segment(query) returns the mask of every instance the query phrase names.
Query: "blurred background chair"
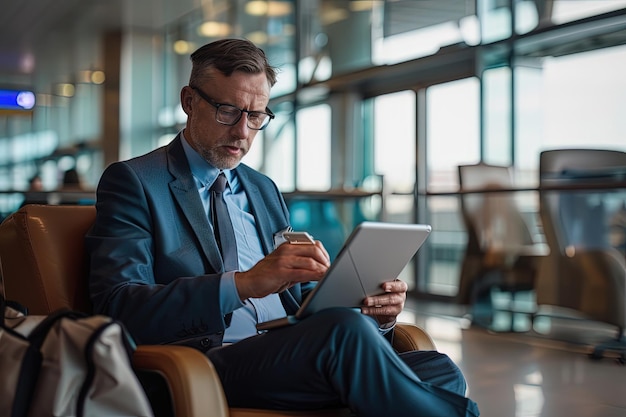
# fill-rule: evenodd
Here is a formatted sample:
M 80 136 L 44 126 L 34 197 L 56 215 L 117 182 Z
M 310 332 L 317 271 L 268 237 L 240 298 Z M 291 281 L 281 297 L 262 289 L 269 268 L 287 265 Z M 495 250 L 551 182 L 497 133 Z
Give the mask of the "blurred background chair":
M 471 322 L 495 330 L 529 330 L 531 326 L 529 319 L 534 311 L 534 291 L 539 259 L 547 254 L 547 246 L 536 238 L 519 208 L 515 198 L 513 177 L 509 167 L 480 163 L 472 165 L 462 165 L 458 167 L 461 212 L 467 233 L 467 244 L 461 269 L 458 299 L 459 303 L 471 306 Z M 504 305 L 497 307 L 494 298 L 495 290 L 509 296 Z M 495 324 L 496 313 L 502 313 L 508 317 L 508 328 Z M 527 294 L 523 301 L 516 298 L 521 293 Z M 520 326 L 516 327 L 516 317 L 526 319 L 520 321 Z
M 624 210 L 626 199 L 626 152 L 595 149 L 561 149 L 544 151 L 540 155 L 540 214 L 546 239 L 551 249 L 550 254 L 542 264 L 537 289 L 538 316 L 591 320 L 608 324 L 616 327 L 616 337 L 606 342 L 601 342 L 594 346 L 592 357 L 602 357 L 607 349 L 619 352 L 624 361 L 626 352 L 626 341 L 623 334 L 626 323 L 626 261 L 622 247 L 624 240 L 625 223 L 620 224 L 618 219 L 625 219 Z
M 0 291 L 4 287 L 5 298 L 18 302 L 28 308 L 30 314 L 46 315 L 60 308 L 67 308 L 88 313 L 92 311 L 87 288 L 87 261 L 84 250 L 84 235 L 95 220 L 96 211 L 94 206 L 50 205 L 26 205 L 6 218 L 0 225 Z M 305 411 L 301 412 L 229 408 L 226 401 L 218 375 L 208 358 L 199 351 L 189 347 L 166 345 L 139 345 L 133 357 L 133 365 L 146 389 L 156 416 L 168 416 L 193 417 L 197 416 L 224 417 L 279 416 L 320 417 L 350 416 L 349 409 Z M 394 332 L 393 347 L 400 352 L 411 350 L 436 350 L 434 342 L 427 333 L 415 325 L 398 323 Z

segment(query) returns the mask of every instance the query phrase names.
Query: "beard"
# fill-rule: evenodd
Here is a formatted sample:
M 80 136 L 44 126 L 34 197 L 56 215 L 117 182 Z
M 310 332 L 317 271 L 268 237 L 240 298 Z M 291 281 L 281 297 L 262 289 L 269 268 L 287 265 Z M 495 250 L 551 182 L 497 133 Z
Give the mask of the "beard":
M 231 169 L 235 169 L 239 164 L 242 158 L 238 157 L 228 156 L 219 151 L 219 149 L 206 149 L 208 150 L 203 150 L 201 154 L 204 159 L 208 161 L 211 165 L 220 170 Z
M 248 144 L 244 141 L 234 141 L 226 143 L 214 144 L 209 147 L 202 143 L 195 142 L 195 148 L 202 157 L 214 167 L 221 170 L 228 169 L 233 169 L 238 166 L 242 158 L 248 151 Z M 235 146 L 239 148 L 239 153 L 235 155 L 228 152 L 227 146 Z

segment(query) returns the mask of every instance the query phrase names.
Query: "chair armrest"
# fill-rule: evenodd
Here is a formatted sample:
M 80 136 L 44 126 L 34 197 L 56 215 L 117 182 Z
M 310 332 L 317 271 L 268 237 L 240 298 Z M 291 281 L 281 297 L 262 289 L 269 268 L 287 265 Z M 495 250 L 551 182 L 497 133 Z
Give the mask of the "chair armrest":
M 217 373 L 213 365 L 207 357 L 199 351 L 190 347 L 169 345 L 139 345 L 133 355 L 132 361 L 134 369 L 159 373 L 167 382 L 172 398 L 175 415 L 185 417 L 200 416 L 227 417 L 229 414 L 227 402 Z
M 397 323 L 394 329 L 393 340 L 393 347 L 399 352 L 403 352 L 415 350 L 437 350 L 433 340 L 427 332 L 421 328 L 413 324 L 405 323 Z

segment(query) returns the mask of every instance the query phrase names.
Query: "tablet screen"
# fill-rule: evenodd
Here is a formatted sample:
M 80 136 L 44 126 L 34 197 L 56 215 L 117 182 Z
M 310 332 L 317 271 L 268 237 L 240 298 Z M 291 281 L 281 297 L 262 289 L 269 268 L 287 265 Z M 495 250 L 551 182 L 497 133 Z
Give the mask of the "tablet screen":
M 302 318 L 326 308 L 335 307 L 360 307 L 365 297 L 382 293 L 381 287 L 382 283 L 395 280 L 417 252 L 431 232 L 431 225 L 403 224 L 380 222 L 364 222 L 359 224 L 348 238 L 327 273 L 305 301 L 296 316 Z

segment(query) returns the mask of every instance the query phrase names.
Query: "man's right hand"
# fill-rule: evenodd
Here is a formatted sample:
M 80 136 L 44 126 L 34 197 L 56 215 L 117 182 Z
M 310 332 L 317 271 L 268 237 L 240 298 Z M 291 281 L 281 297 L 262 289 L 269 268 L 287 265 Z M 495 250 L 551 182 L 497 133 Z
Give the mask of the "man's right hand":
M 270 254 L 264 258 L 248 271 L 235 273 L 235 282 L 241 301 L 250 298 L 260 298 L 273 293 L 281 292 L 297 283 L 312 281 L 316 281 L 322 278 L 330 265 L 330 258 L 326 250 L 320 241 L 316 241 L 315 244 L 292 244 L 286 243 L 279 246 Z

